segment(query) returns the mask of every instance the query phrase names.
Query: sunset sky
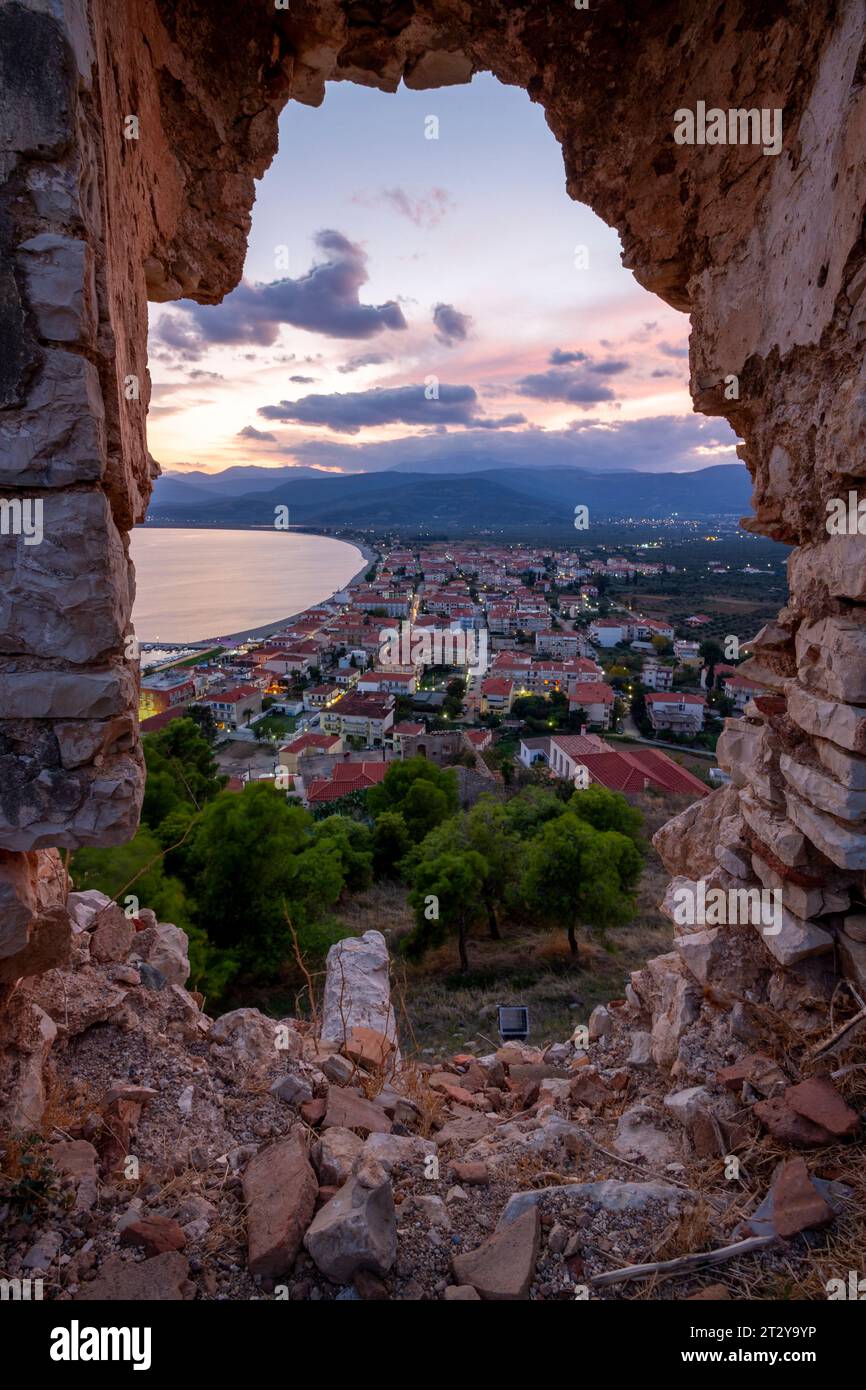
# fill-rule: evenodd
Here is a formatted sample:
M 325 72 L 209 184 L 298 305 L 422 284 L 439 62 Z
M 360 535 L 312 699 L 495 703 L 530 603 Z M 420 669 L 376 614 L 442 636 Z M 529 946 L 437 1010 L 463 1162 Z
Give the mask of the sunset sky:
M 688 392 L 687 319 L 639 287 L 621 264 L 618 235 L 566 194 L 560 149 L 526 92 L 478 75 L 470 86 L 389 95 L 347 83 L 331 84 L 319 110 L 290 103 L 280 119 L 280 152 L 259 185 L 243 282 L 220 306 L 151 305 L 149 446 L 164 469 L 221 469 L 232 464 L 297 465 L 343 471 L 383 469 L 402 462 L 466 460 L 678 471 L 736 461 L 733 433 L 725 422 L 693 416 Z M 439 140 L 425 138 L 425 120 L 434 114 L 439 120 Z M 424 396 L 430 377 L 438 379 L 438 400 Z

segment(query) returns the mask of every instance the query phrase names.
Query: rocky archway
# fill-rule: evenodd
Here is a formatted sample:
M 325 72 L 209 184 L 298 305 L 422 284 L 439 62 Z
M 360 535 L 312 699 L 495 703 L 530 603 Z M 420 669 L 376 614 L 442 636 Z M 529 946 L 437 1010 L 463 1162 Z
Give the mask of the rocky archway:
M 501 0 L 411 0 L 238 5 L 226 0 L 102 0 L 68 0 L 61 19 L 40 0 L 0 3 L 0 158 L 6 182 L 0 195 L 0 478 L 5 524 L 19 506 L 42 504 L 44 539 L 4 535 L 0 547 L 0 961 L 7 983 L 56 959 L 61 875 L 48 848 L 120 842 L 133 832 L 144 778 L 135 721 L 136 667 L 124 657 L 134 589 L 126 536 L 146 509 L 154 468 L 147 452 L 146 299 L 219 301 L 239 281 L 256 179 L 275 154 L 278 110 L 291 98 L 316 105 L 330 79 L 434 89 L 486 69 L 540 101 L 563 152 L 568 190 L 620 231 L 627 264 L 642 284 L 691 316 L 691 390 L 700 411 L 726 415 L 740 434 L 755 487 L 751 528 L 793 544 L 790 605 L 758 641 L 753 671 L 771 692 L 729 723 L 722 752 L 735 786 L 709 798 L 658 840 L 671 872 L 785 885 L 786 926 L 777 942 L 757 943 L 760 966 L 787 971 L 788 996 L 826 998 L 825 973 L 799 964 L 817 954 L 866 982 L 866 946 L 848 908 L 862 901 L 866 846 L 866 555 L 860 535 L 827 535 L 825 502 L 856 488 L 864 470 L 863 324 L 866 313 L 866 247 L 863 242 L 866 18 L 857 0 L 817 7 L 788 0 L 733 0 L 713 8 L 701 0 L 508 4 Z M 674 141 L 674 112 L 701 102 L 721 108 L 752 106 L 783 111 L 782 152 L 770 157 L 754 146 L 689 146 Z M 672 1063 L 694 1012 L 677 1010 L 671 964 L 654 1004 L 659 1058 Z M 714 980 L 725 956 L 723 938 L 710 937 L 692 974 Z M 738 399 L 726 400 L 724 382 L 738 380 Z

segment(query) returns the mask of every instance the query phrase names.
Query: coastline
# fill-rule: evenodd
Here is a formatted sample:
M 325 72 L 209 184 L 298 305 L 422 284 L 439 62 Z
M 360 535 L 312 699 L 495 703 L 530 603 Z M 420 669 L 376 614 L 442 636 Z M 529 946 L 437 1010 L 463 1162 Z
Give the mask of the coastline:
M 187 650 L 194 651 L 208 649 L 218 645 L 225 646 L 236 645 L 246 641 L 259 640 L 285 627 L 298 618 L 306 608 L 256 627 L 225 635 L 222 639 L 215 636 L 177 644 Z M 307 608 L 331 601 L 336 593 L 350 589 L 363 577 L 372 563 L 380 557 L 365 542 L 353 539 L 349 540 L 313 532 L 304 532 L 300 534 L 321 536 L 322 539 L 343 540 L 361 553 L 364 563 L 346 582 L 313 604 L 307 604 Z M 252 526 L 235 526 L 230 529 L 258 531 L 264 528 Z M 147 529 L 177 529 L 152 525 Z M 190 529 L 212 530 L 217 528 L 203 527 Z

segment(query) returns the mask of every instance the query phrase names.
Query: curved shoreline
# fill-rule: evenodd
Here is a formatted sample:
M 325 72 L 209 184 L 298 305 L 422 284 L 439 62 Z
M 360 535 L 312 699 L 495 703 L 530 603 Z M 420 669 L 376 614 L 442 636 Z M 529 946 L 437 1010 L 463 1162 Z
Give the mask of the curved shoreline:
M 347 581 L 329 594 L 286 617 L 268 621 L 264 624 L 229 634 L 222 638 L 214 637 L 185 642 L 166 644 L 192 651 L 208 649 L 218 645 L 225 647 L 263 638 L 288 625 L 309 608 L 333 600 L 334 594 L 351 588 L 363 577 L 372 562 L 379 556 L 367 546 L 365 542 L 311 532 L 298 532 L 304 535 L 317 536 L 323 539 L 342 541 L 359 551 L 365 562 Z M 230 528 L 200 527 L 187 527 L 181 528 L 207 531 L 222 529 L 257 531 L 270 528 L 251 526 L 234 526 Z M 156 530 L 171 530 L 180 528 L 153 525 L 141 529 Z M 168 661 L 167 665 L 176 664 Z

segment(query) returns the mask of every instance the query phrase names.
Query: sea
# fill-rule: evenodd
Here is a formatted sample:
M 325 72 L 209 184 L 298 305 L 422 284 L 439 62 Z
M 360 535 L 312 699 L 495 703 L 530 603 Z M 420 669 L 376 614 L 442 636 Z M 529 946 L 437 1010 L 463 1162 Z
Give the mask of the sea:
M 343 588 L 366 564 L 363 553 L 353 544 L 323 536 L 266 530 L 223 530 L 142 526 L 131 532 L 131 552 L 136 572 L 136 596 L 132 619 L 138 641 L 171 649 L 206 640 L 237 636 L 276 623 L 330 597 Z M 143 653 L 144 665 L 153 661 L 152 653 Z

